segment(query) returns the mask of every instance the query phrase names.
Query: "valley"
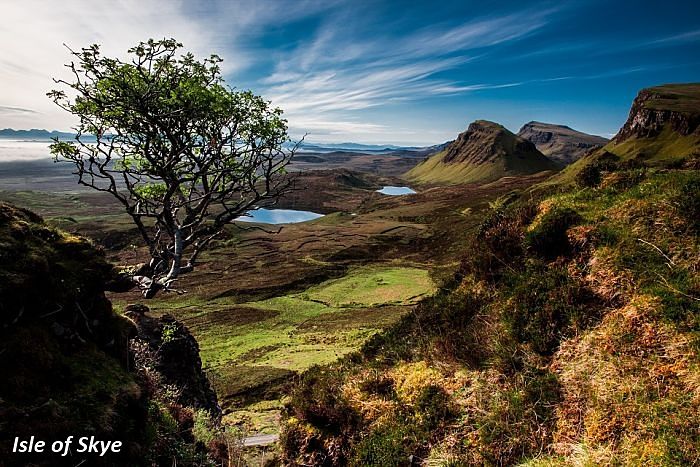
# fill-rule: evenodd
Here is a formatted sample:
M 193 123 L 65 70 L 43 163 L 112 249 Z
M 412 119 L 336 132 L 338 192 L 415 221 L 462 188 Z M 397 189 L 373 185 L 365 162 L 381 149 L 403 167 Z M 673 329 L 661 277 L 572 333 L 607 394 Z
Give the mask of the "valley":
M 361 170 L 327 169 L 325 162 L 296 175 L 297 189 L 278 202 L 274 209 L 291 209 L 325 214 L 311 221 L 276 225 L 239 222 L 232 226 L 202 256 L 201 265 L 176 284 L 185 294 L 167 293 L 146 302 L 136 291 L 108 295 L 118 313 L 134 302 L 148 305 L 153 316 L 168 314 L 183 322 L 199 342 L 203 366 L 218 395 L 225 421 L 250 435 L 279 433 L 279 417 L 285 394 L 296 375 L 315 365 L 329 364 L 360 348 L 368 338 L 394 324 L 452 275 L 457 265 L 454 261 L 485 210 L 496 197 L 524 190 L 546 176 L 512 177 L 490 186 L 465 185 L 422 187 L 415 194 L 389 195 L 378 192 L 384 186 L 402 187 L 407 183 L 395 175 L 408 164 L 404 159 L 396 166 L 393 156 L 357 154 L 350 166 Z M 39 161 L 31 163 L 12 163 L 4 173 L 0 163 L 1 200 L 28 207 L 62 229 L 94 239 L 116 264 L 135 264 L 148 258 L 130 221 L 108 196 L 68 185 L 69 174 L 65 167 Z M 34 177 L 36 170 L 45 174 L 42 178 Z M 385 173 L 376 167 L 389 166 Z
M 105 293 L 118 317 L 144 328 L 162 321 L 160 347 L 182 322 L 193 338 L 195 356 L 218 398 L 224 430 L 249 447 L 239 449 L 257 466 L 270 457 L 290 465 L 404 465 L 415 456 L 425 465 L 515 465 L 542 466 L 650 463 L 654 465 L 685 464 L 697 459 L 698 357 L 698 148 L 697 85 L 659 87 L 641 91 L 620 133 L 610 141 L 558 125 L 530 122 L 516 135 L 499 124 L 478 119 L 453 141 L 432 148 L 365 151 L 308 149 L 290 166 L 295 189 L 253 216 L 233 222 L 204 251 L 195 270 L 179 277 L 172 289 L 146 301 L 137 290 Z M 11 240 L 27 235 L 58 243 L 46 251 L 98 246 L 110 264 L 134 266 L 150 258 L 130 220 L 108 195 L 76 187 L 68 167 L 37 160 L 0 162 L 0 200 L 30 209 L 47 220 L 47 228 L 25 211 L 8 214 Z M 114 388 L 128 384 L 128 378 L 108 365 Z M 21 267 L 43 267 L 31 249 Z M 168 419 L 161 424 L 179 427 Z

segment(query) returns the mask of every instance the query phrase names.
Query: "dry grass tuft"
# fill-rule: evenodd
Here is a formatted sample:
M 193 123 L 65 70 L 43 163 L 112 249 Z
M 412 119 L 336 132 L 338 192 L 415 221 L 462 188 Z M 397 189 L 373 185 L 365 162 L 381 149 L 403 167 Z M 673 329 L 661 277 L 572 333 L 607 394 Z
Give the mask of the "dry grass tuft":
M 658 318 L 659 299 L 648 296 L 635 296 L 628 305 L 610 312 L 596 328 L 579 337 L 563 343 L 552 364 L 552 368 L 559 376 L 564 398 L 563 402 L 557 409 L 558 422 L 553 444 L 555 452 L 561 455 L 573 456 L 577 446 L 611 446 L 613 454 L 627 465 L 638 462 L 660 462 L 664 460 L 683 459 L 698 461 L 695 443 L 700 435 L 699 361 L 689 338 L 669 324 L 662 323 Z

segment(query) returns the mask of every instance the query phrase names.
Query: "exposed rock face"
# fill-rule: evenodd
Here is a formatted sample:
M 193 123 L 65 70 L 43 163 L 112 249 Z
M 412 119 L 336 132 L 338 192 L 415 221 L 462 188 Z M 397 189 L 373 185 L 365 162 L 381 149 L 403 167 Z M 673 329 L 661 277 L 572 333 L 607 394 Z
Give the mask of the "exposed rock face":
M 628 119 L 613 140 L 616 144 L 632 137 L 645 138 L 656 137 L 668 125 L 675 132 L 683 136 L 694 134 L 700 135 L 700 84 L 680 84 L 659 86 L 642 90 L 635 99 L 631 108 Z
M 540 152 L 554 161 L 562 165 L 567 165 L 574 162 L 593 149 L 604 146 L 609 140 L 599 136 L 586 134 L 572 129 L 566 126 L 533 121 L 524 125 L 518 133 L 518 136 L 526 139 L 534 144 Z
M 145 305 L 129 305 L 126 309 L 125 315 L 133 321 L 136 327 L 137 337 L 132 341 L 131 348 L 138 366 L 143 364 L 158 373 L 158 384 L 162 387 L 170 387 L 174 389 L 173 402 L 185 406 L 206 410 L 217 418 L 221 416 L 221 410 L 215 393 L 202 369 L 198 343 L 184 325 L 169 315 L 154 318 L 147 315 L 148 309 Z
M 443 162 L 448 163 L 455 163 L 466 162 L 476 164 L 481 164 L 489 162 L 495 162 L 502 158 L 507 161 L 509 159 L 516 159 L 531 160 L 534 165 L 548 165 L 547 161 L 532 143 L 512 133 L 502 126 L 492 122 L 480 120 L 470 124 L 467 130 L 459 135 L 457 139 L 446 148 L 446 152 Z
M 134 460 L 146 455 L 147 396 L 126 368 L 129 323 L 113 313 L 111 304 L 104 294 L 104 284 L 112 274 L 112 268 L 102 253 L 86 239 L 61 232 L 44 223 L 40 216 L 23 209 L 0 202 L 0 465 L 64 465 L 62 457 L 20 454 L 11 453 L 14 436 L 47 440 L 64 439 L 70 435 L 91 433 L 100 439 L 123 440 L 125 448 L 120 455 L 109 459 L 116 465 L 134 465 Z M 71 466 L 83 460 L 71 457 Z
M 166 380 L 189 406 L 202 407 L 217 415 L 216 398 L 201 370 L 197 343 L 181 324 L 170 318 L 152 319 L 151 332 L 114 313 L 104 291 L 116 273 L 103 254 L 89 240 L 57 230 L 29 211 L 0 202 L 0 466 L 28 465 L 43 466 L 66 465 L 152 465 L 149 456 L 164 454 L 171 465 L 170 446 L 154 441 L 153 434 L 160 421 L 149 408 L 156 400 L 151 396 L 160 389 L 144 384 L 130 365 L 129 339 L 141 333 L 138 339 L 145 346 L 158 345 L 159 367 Z M 14 436 L 50 441 L 75 436 L 94 435 L 97 439 L 123 441 L 121 453 L 98 459 L 73 452 L 69 459 L 43 453 L 29 454 L 12 453 Z M 177 433 L 169 435 L 168 441 L 184 442 L 183 425 L 178 422 Z

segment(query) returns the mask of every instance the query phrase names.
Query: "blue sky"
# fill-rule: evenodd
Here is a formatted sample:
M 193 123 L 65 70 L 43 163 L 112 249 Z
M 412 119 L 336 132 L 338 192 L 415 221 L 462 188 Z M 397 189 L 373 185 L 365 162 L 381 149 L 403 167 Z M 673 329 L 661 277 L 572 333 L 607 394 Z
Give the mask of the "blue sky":
M 254 90 L 285 110 L 293 137 L 307 133 L 310 141 L 410 144 L 433 144 L 453 138 L 475 119 L 492 119 L 515 131 L 530 119 L 565 124 L 584 131 L 610 137 L 625 120 L 631 102 L 639 89 L 660 83 L 700 81 L 700 4 L 696 2 L 593 1 L 543 2 L 269 0 L 265 1 L 213 1 L 119 0 L 112 2 L 68 1 L 56 12 L 49 1 L 32 0 L 6 6 L 0 40 L 9 44 L 0 55 L 0 127 L 41 127 L 67 129 L 71 121 L 47 103 L 43 94 L 68 58 L 60 43 L 78 47 L 94 42 L 102 43 L 106 52 L 120 53 L 137 41 L 151 37 L 176 37 L 197 54 L 219 53 L 224 59 L 224 72 L 229 85 Z

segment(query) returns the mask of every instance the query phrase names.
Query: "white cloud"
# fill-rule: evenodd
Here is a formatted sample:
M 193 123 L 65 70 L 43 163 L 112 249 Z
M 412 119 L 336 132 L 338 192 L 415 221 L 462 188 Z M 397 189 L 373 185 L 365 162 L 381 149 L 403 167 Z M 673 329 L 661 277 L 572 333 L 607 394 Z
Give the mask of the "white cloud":
M 63 65 L 71 58 L 63 43 L 75 49 L 99 42 L 105 54 L 124 54 L 129 47 L 147 38 L 176 37 L 187 45 L 189 49 L 199 53 L 205 50 L 210 38 L 208 31 L 189 21 L 182 11 L 183 3 L 163 0 L 121 0 L 110 2 L 98 2 L 86 0 L 77 0 L 57 2 L 33 0 L 25 0 L 21 2 L 4 2 L 0 32 L 0 41 L 3 45 L 2 58 L 0 62 L 0 105 L 11 107 L 21 107 L 33 111 L 12 115 L 0 115 L 0 127 L 42 127 L 67 129 L 71 122 L 65 112 L 58 109 L 44 94 L 55 86 L 51 78 L 66 76 L 67 71 Z
M 484 55 L 489 47 L 521 39 L 536 32 L 546 25 L 552 10 L 524 10 L 499 16 L 477 18 L 457 24 L 436 24 L 394 36 L 374 24 L 371 34 L 362 34 L 366 19 L 355 14 L 351 3 L 338 0 L 260 1 L 253 0 L 190 2 L 183 0 L 115 0 L 108 2 L 89 0 L 69 0 L 60 2 L 33 0 L 19 2 L 1 0 L 3 4 L 0 33 L 3 48 L 0 65 L 0 127 L 67 129 L 73 124 L 69 116 L 51 102 L 44 94 L 54 87 L 51 77 L 65 77 L 67 70 L 62 66 L 71 58 L 63 43 L 75 49 L 98 42 L 106 55 L 123 55 L 128 47 L 148 38 L 175 37 L 199 57 L 217 53 L 224 58 L 223 71 L 233 84 L 238 76 L 259 63 L 274 62 L 273 69 L 253 84 L 257 91 L 284 109 L 293 133 L 329 136 L 329 140 L 350 138 L 356 133 L 380 140 L 389 132 L 399 136 L 404 130 L 389 127 L 386 122 L 367 122 L 363 110 L 414 100 L 516 86 L 514 82 L 470 82 L 469 78 L 447 79 L 444 74 Z M 322 21 L 310 38 L 274 49 L 263 49 L 258 40 L 271 29 L 315 15 Z
M 64 64 L 72 58 L 63 43 L 76 50 L 97 42 L 106 55 L 124 55 L 128 48 L 148 38 L 174 37 L 199 57 L 217 53 L 223 57 L 222 71 L 230 76 L 248 67 L 255 58 L 251 50 L 247 48 L 247 38 L 260 34 L 271 24 L 288 21 L 329 8 L 334 2 L 311 1 L 287 2 L 262 2 L 250 0 L 193 3 L 182 0 L 64 0 L 60 2 L 48 0 L 2 0 L 0 20 L 0 42 L 3 46 L 0 59 L 0 107 L 27 109 L 27 112 L 0 112 L 0 127 L 30 128 L 37 127 L 68 129 L 72 123 L 71 117 L 53 104 L 46 96 L 46 92 L 56 87 L 51 78 L 67 76 Z M 197 11 L 200 6 L 207 9 Z
M 503 16 L 477 19 L 450 27 L 445 24 L 434 25 L 395 37 L 373 34 L 370 39 L 361 34 L 361 18 L 354 21 L 345 16 L 330 19 L 319 28 L 316 35 L 280 57 L 273 72 L 261 81 L 263 94 L 275 104 L 283 109 L 292 129 L 299 132 L 303 129 L 313 134 L 327 134 L 328 121 L 346 122 L 360 110 L 414 100 L 517 86 L 523 83 L 472 83 L 438 77 L 443 73 L 480 58 L 487 47 L 519 39 L 531 34 L 544 26 L 552 10 L 533 12 L 529 10 Z M 348 135 L 339 135 L 338 139 L 347 139 Z M 310 120 L 309 115 L 319 117 Z

